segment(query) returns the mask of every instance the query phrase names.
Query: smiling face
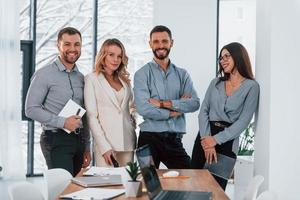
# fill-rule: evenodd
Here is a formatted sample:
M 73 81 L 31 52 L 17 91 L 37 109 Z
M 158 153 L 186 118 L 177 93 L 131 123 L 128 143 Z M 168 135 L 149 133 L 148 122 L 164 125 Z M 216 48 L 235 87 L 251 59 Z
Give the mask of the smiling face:
M 58 40 L 57 46 L 58 48 L 61 61 L 64 65 L 65 67 L 69 69 L 73 68 L 73 67 L 75 63 L 79 58 L 81 54 L 81 39 L 79 34 L 73 34 L 71 35 L 67 33 L 65 33 L 65 35 L 64 33 L 59 41 Z
M 111 45 L 107 47 L 107 55 L 105 56 L 104 63 L 104 69 L 107 73 L 112 74 L 118 69 L 122 61 L 122 50 L 119 46 L 115 45 Z
M 173 45 L 173 40 L 169 37 L 168 33 L 164 31 L 165 32 L 156 32 L 152 33 L 149 43 L 149 44 L 152 49 L 154 55 L 156 59 L 162 60 L 167 59 L 171 48 Z
M 234 63 L 234 61 L 231 55 L 227 49 L 223 49 L 220 56 L 219 60 L 220 64 L 224 71 L 224 73 L 232 73 L 235 68 Z

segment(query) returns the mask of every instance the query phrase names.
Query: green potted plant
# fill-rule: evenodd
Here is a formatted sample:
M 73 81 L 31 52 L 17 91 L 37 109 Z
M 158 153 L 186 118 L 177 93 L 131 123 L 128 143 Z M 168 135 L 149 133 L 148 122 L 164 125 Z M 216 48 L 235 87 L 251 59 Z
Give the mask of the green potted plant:
M 254 125 L 254 122 L 251 122 L 245 130 L 241 135 L 240 138 L 240 142 L 238 154 L 240 156 L 252 156 L 252 155 L 254 151 L 254 133 L 253 129 Z
M 126 171 L 127 171 L 131 179 L 132 180 L 128 180 L 125 186 L 125 192 L 127 197 L 137 197 L 141 195 L 142 191 L 142 185 L 141 181 L 137 180 L 138 175 L 140 174 L 140 170 L 137 162 L 136 161 L 134 162 L 128 162 L 126 167 Z

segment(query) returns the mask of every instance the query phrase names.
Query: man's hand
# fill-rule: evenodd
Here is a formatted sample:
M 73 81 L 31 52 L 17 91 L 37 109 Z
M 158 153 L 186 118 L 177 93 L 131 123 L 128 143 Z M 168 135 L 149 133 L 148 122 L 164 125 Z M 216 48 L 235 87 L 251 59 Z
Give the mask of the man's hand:
M 155 106 L 156 107 L 160 108 L 160 101 L 156 99 L 150 98 L 149 101 L 149 103 Z
M 190 99 L 191 97 L 191 95 L 185 94 L 183 94 L 180 99 Z
M 182 115 L 182 113 L 174 111 L 170 111 L 170 115 L 168 116 L 173 117 L 178 117 L 178 116 Z
M 80 127 L 81 123 L 80 116 L 74 115 L 72 116 L 71 116 L 67 118 L 66 119 L 64 124 L 64 128 L 72 132 L 76 130 L 76 129 Z
M 213 161 L 214 163 L 214 160 L 217 164 L 217 156 L 216 152 L 215 147 L 211 147 L 213 148 L 208 148 L 204 150 L 205 154 L 205 157 L 208 164 L 212 164 Z
M 215 147 L 216 143 L 217 145 L 216 141 L 213 136 L 203 136 L 205 137 L 201 138 L 201 144 L 204 150 L 210 148 Z
M 112 150 L 113 149 L 109 150 L 102 155 L 105 161 L 108 165 L 113 165 L 113 163 L 111 159 L 111 155 L 113 155 L 114 157 L 113 153 L 114 155 L 114 151 Z
M 83 161 L 82 168 L 85 168 L 89 166 L 91 160 L 91 156 L 90 151 L 85 151 L 83 155 Z

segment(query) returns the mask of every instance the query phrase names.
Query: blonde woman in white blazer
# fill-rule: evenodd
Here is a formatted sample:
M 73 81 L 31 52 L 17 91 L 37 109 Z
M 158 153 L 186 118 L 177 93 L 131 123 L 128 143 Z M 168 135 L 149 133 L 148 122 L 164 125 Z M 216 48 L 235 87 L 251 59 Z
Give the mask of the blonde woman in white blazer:
M 129 74 L 126 70 L 128 59 L 123 44 L 117 39 L 112 38 L 105 41 L 102 46 L 96 57 L 95 71 L 87 75 L 85 79 L 84 96 L 88 122 L 92 133 L 93 139 L 95 158 L 97 166 L 113 166 L 111 155 L 116 159 L 120 166 L 126 165 L 128 161 L 133 161 L 133 155 L 136 143 L 135 125 L 135 121 L 132 116 L 133 108 L 133 96 L 129 78 L 128 80 Z

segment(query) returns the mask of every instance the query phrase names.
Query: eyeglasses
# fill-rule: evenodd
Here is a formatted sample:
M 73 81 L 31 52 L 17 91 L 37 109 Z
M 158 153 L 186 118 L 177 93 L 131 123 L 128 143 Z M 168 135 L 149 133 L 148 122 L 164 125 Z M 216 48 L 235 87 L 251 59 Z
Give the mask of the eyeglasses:
M 227 60 L 232 56 L 229 54 L 224 54 L 224 55 L 219 57 L 218 60 L 218 62 L 221 62 L 223 60 Z

